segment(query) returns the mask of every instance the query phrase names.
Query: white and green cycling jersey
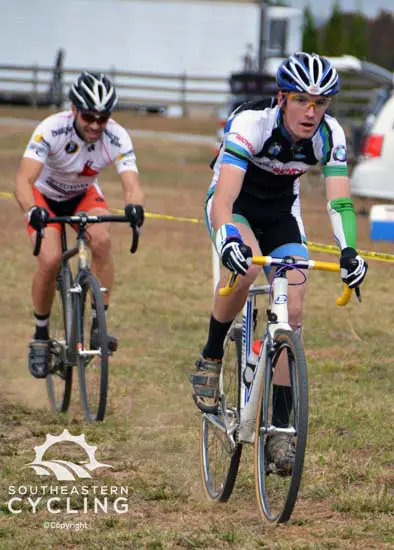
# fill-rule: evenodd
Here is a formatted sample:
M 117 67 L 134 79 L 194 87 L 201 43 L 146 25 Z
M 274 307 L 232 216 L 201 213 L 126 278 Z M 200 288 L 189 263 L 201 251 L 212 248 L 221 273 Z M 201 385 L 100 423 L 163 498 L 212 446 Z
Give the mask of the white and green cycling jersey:
M 312 138 L 294 142 L 283 125 L 283 113 L 275 101 L 270 99 L 244 103 L 230 115 L 225 126 L 223 143 L 213 165 L 214 175 L 209 191 L 209 196 L 213 193 L 219 176 L 221 165 L 228 164 L 236 166 L 245 172 L 242 190 L 256 197 L 272 199 L 287 195 L 298 195 L 298 178 L 317 164 L 321 164 L 323 176 L 347 176 L 347 159 L 346 140 L 344 130 L 335 118 L 326 114 Z

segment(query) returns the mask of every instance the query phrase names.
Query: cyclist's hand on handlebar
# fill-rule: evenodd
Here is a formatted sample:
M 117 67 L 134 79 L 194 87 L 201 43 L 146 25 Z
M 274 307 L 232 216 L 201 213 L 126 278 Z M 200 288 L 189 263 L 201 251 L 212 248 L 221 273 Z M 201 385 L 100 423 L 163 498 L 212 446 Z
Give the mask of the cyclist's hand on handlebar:
M 242 240 L 236 238 L 232 238 L 225 243 L 221 251 L 221 257 L 223 265 L 232 272 L 239 275 L 246 275 L 248 269 L 251 264 L 252 252 L 251 248 L 242 242 Z
M 234 224 L 228 223 L 222 225 L 218 230 L 215 237 L 216 247 L 217 250 L 220 255 L 223 265 L 232 272 L 238 275 L 245 275 L 252 261 L 252 252 L 251 248 L 243 243 L 242 237 L 237 227 Z
M 145 215 L 143 206 L 138 204 L 127 204 L 125 208 L 125 215 L 130 223 L 131 226 L 140 227 L 144 222 Z
M 349 247 L 342 250 L 340 259 L 341 275 L 342 280 L 351 288 L 356 288 L 361 284 L 365 277 L 367 272 L 368 266 L 367 262 L 357 254 L 356 250 L 350 247 Z
M 45 228 L 47 221 L 50 216 L 49 211 L 45 208 L 36 205 L 31 207 L 26 214 L 26 216 L 28 223 L 34 230 L 38 232 Z

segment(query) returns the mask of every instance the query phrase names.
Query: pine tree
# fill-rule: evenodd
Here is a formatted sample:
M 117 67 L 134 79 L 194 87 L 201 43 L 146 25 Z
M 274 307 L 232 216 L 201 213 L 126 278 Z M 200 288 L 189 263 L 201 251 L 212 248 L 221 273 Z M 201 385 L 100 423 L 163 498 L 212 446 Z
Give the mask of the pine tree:
M 303 51 L 311 53 L 315 52 L 318 53 L 319 47 L 318 33 L 314 17 L 311 10 L 309 3 L 304 10 L 303 34 L 302 41 L 302 47 Z
M 327 56 L 340 56 L 347 53 L 347 36 L 345 30 L 343 16 L 338 0 L 335 0 L 332 13 L 329 19 L 323 28 L 323 36 L 320 54 Z

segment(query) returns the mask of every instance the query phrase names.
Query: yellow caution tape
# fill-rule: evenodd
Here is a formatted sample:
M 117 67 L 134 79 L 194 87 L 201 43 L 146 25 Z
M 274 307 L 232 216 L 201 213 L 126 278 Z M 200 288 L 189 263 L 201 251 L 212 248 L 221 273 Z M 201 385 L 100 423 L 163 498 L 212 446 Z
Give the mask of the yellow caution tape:
M 205 222 L 197 218 L 181 217 L 148 212 L 145 212 L 145 217 L 153 219 L 159 219 L 171 221 L 184 222 L 197 224 Z M 394 255 L 385 253 L 363 250 L 358 250 L 358 253 L 365 258 L 366 258 L 389 263 L 394 263 Z M 332 245 L 328 245 L 320 243 L 309 242 L 306 243 L 310 251 L 323 252 L 339 256 L 340 252 L 336 246 Z M 15 199 L 14 194 L 7 192 L 0 192 L 0 198 Z M 110 209 L 114 212 L 119 213 L 123 213 L 123 210 L 115 209 Z

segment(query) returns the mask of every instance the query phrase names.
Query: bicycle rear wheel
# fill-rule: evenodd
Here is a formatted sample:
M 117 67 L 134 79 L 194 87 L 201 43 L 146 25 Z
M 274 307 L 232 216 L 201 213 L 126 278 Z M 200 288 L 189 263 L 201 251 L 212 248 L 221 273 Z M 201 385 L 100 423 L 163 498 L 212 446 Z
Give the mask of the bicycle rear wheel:
M 72 367 L 67 364 L 67 347 L 70 339 L 72 316 L 72 299 L 69 291 L 72 283 L 72 277 L 70 267 L 67 265 L 61 268 L 56 279 L 56 291 L 53 305 L 51 310 L 50 323 L 51 346 L 50 349 L 50 369 L 46 381 L 48 395 L 52 410 L 56 413 L 66 412 L 69 407 L 71 397 L 72 381 Z
M 210 499 L 222 502 L 227 501 L 231 495 L 238 471 L 243 446 L 237 442 L 236 431 L 239 421 L 240 399 L 241 355 L 241 326 L 232 326 L 229 331 L 224 346 L 224 354 L 220 379 L 220 397 L 218 415 L 203 414 L 200 437 L 200 460 L 204 491 Z
M 108 387 L 108 338 L 105 311 L 99 281 L 89 272 L 80 282 L 82 290 L 80 303 L 81 323 L 81 333 L 77 341 L 77 363 L 79 375 L 81 399 L 86 421 L 102 421 L 105 415 Z M 98 332 L 97 347 L 91 347 L 92 309 L 96 318 L 96 324 Z
M 308 390 L 307 367 L 302 344 L 298 336 L 293 331 L 278 330 L 275 335 L 274 346 L 274 352 L 267 359 L 264 376 L 265 383 L 259 401 L 256 423 L 255 454 L 255 478 L 256 494 L 260 515 L 269 521 L 281 523 L 289 520 L 295 505 L 301 481 L 307 439 L 308 417 Z M 282 391 L 282 402 L 290 415 L 287 432 L 295 449 L 295 458 L 293 467 L 290 472 L 285 473 L 277 471 L 269 456 L 267 449 L 267 436 L 269 432 L 274 433 L 275 429 L 272 425 L 272 418 L 274 401 L 273 390 L 273 372 L 279 359 L 284 354 L 287 358 L 291 388 L 284 391 L 283 386 L 276 386 L 275 399 Z

